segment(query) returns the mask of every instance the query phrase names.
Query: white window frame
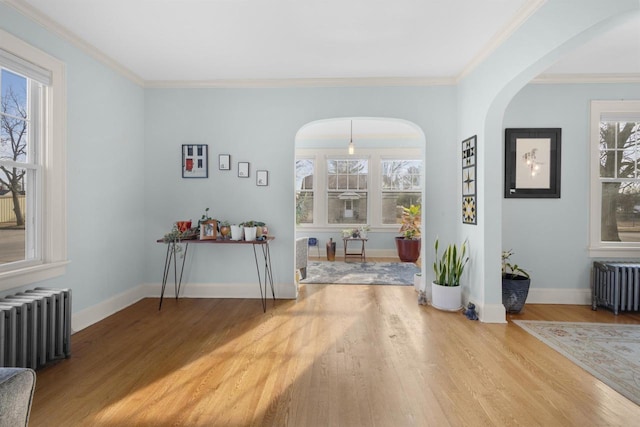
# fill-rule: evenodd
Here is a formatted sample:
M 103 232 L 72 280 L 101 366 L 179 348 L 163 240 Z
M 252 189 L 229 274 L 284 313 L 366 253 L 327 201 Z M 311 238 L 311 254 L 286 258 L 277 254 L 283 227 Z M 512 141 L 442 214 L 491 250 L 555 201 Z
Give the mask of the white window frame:
M 67 257 L 67 204 L 66 181 L 66 72 L 65 65 L 55 58 L 0 29 L 0 48 L 26 61 L 51 72 L 51 85 L 47 87 L 43 96 L 42 117 L 43 121 L 40 150 L 38 157 L 41 170 L 40 185 L 41 193 L 35 194 L 40 203 L 36 223 L 27 225 L 39 234 L 40 247 L 36 251 L 37 256 L 35 260 L 8 264 L 9 269 L 4 268 L 0 273 L 0 291 L 6 290 L 63 275 L 66 271 Z
M 591 101 L 590 117 L 590 214 L 589 253 L 591 257 L 638 257 L 640 253 L 640 242 L 601 242 L 602 182 L 600 178 L 600 121 L 603 116 L 628 116 L 635 113 L 640 114 L 640 100 L 632 101 L 595 101 Z
M 367 219 L 372 231 L 397 232 L 398 224 L 382 224 L 381 211 L 381 189 L 382 185 L 381 170 L 381 160 L 403 160 L 412 159 L 424 161 L 420 148 L 381 148 L 377 149 L 357 148 L 357 154 L 352 158 L 368 160 L 368 206 Z M 297 224 L 296 228 L 301 231 L 310 232 L 325 232 L 340 231 L 345 228 L 344 224 L 329 224 L 327 217 L 327 197 L 322 196 L 327 193 L 326 159 L 345 159 L 345 150 L 337 149 L 315 149 L 299 148 L 296 152 L 295 159 L 313 159 L 315 167 L 314 172 L 314 222 L 310 224 Z M 422 183 L 424 186 L 424 171 L 425 167 L 423 162 L 423 170 Z M 424 194 L 424 190 L 420 191 Z

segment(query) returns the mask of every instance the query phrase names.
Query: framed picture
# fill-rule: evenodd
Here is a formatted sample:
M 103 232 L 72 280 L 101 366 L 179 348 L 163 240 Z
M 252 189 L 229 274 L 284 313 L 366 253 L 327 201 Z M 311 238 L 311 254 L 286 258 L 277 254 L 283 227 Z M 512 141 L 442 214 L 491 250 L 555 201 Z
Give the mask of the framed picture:
M 200 240 L 210 240 L 217 239 L 217 220 L 209 220 L 201 222 L 200 227 Z
M 468 224 L 477 225 L 477 204 L 476 181 L 477 138 L 475 135 L 462 142 L 462 220 L 463 224 Z
M 238 165 L 238 177 L 247 178 L 249 177 L 249 162 L 239 162 Z
M 560 198 L 561 158 L 561 128 L 522 128 L 522 129 L 505 129 L 505 179 L 504 198 Z
M 256 185 L 259 186 L 268 186 L 268 171 L 264 170 L 257 170 L 256 173 Z
M 231 166 L 230 155 L 228 154 L 220 154 L 219 157 L 219 170 L 230 170 Z
M 208 145 L 204 144 L 182 144 L 182 178 L 208 178 Z

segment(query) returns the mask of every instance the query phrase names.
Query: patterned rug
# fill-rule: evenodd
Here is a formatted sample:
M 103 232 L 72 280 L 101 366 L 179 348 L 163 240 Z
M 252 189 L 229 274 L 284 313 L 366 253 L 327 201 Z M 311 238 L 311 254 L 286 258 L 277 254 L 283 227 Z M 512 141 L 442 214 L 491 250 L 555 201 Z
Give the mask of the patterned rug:
M 307 269 L 307 278 L 301 281 L 301 283 L 310 284 L 356 284 L 379 285 L 413 285 L 414 281 L 414 274 L 421 271 L 414 263 L 356 262 L 342 262 L 338 261 L 332 262 L 326 262 L 309 262 Z
M 615 390 L 640 406 L 640 325 L 535 321 L 513 320 L 522 328 L 572 361 Z

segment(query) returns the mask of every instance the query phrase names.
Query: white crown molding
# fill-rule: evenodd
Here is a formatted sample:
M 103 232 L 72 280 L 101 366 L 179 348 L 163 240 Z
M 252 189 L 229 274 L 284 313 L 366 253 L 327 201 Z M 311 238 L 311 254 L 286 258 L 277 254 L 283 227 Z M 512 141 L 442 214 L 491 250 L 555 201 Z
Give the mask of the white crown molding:
M 380 78 L 305 78 L 273 79 L 239 79 L 217 80 L 195 81 L 145 81 L 145 88 L 272 88 L 295 87 L 343 87 L 366 86 L 431 86 L 456 85 L 455 78 L 422 78 L 382 77 Z
M 78 36 L 40 12 L 28 4 L 21 0 L 0 0 L 15 9 L 26 17 L 40 25 L 55 34 L 68 41 L 95 59 L 101 62 L 112 69 L 139 86 L 144 86 L 144 80 L 139 76 L 110 57 L 102 52 L 94 46 L 82 39 Z
M 532 80 L 531 83 L 536 84 L 583 84 L 588 83 L 592 84 L 603 83 L 640 83 L 640 74 L 636 73 L 631 73 L 627 74 L 542 74 Z
M 498 33 L 490 41 L 465 67 L 457 77 L 455 82 L 458 82 L 469 74 L 481 63 L 488 57 L 501 45 L 525 22 L 544 4 L 545 4 L 547 0 L 531 0 L 526 3 L 518 12 L 512 20 Z

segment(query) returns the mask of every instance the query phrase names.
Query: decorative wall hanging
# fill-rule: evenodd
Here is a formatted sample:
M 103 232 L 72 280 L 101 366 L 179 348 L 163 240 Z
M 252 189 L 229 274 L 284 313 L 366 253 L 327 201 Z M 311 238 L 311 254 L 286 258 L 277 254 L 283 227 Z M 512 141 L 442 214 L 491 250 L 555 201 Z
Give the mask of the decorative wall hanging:
M 238 165 L 238 177 L 244 178 L 248 178 L 249 176 L 249 162 L 239 162 Z
M 259 186 L 268 186 L 268 171 L 264 170 L 257 170 L 256 173 L 256 185 Z
M 182 144 L 182 178 L 208 178 L 208 145 L 204 144 Z
M 505 129 L 505 173 L 504 198 L 560 198 L 561 156 L 561 128 L 528 128 L 524 129 Z
M 476 163 L 477 155 L 476 148 L 477 137 L 475 135 L 462 142 L 462 223 L 476 225 L 477 223 L 477 216 Z
M 230 155 L 228 154 L 220 154 L 219 157 L 219 170 L 230 170 L 231 166 Z

